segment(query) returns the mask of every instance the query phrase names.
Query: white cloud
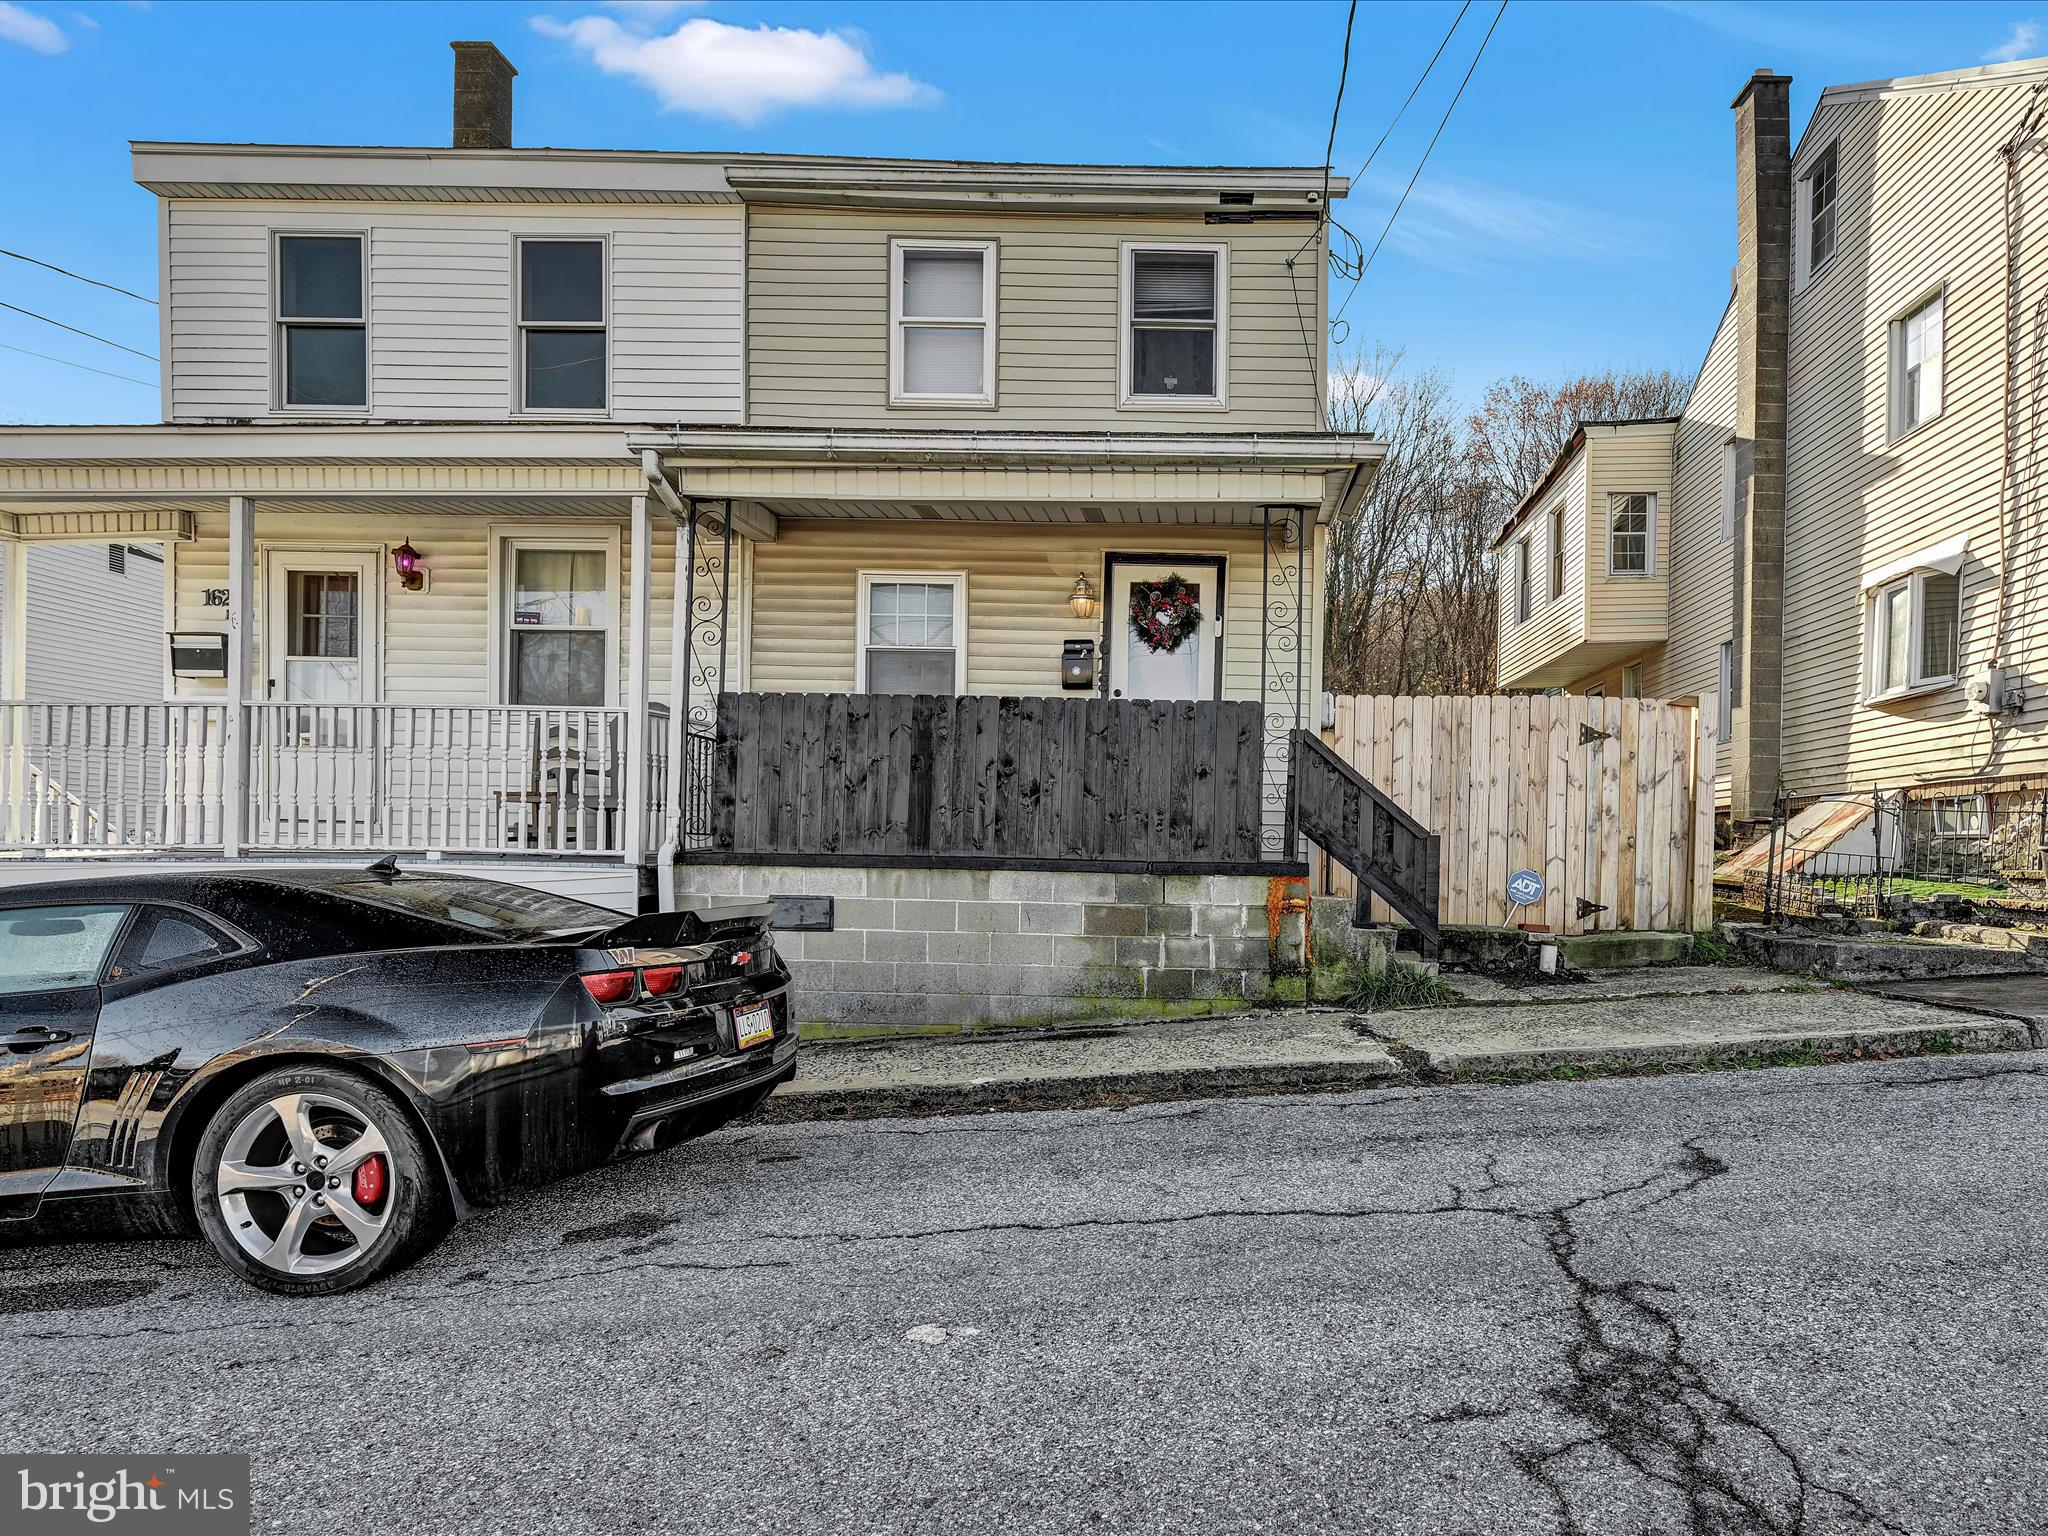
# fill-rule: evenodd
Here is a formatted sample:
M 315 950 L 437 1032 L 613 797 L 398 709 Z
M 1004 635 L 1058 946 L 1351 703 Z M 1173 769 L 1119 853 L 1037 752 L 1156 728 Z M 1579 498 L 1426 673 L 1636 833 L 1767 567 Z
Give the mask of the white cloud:
M 606 72 L 633 78 L 653 90 L 665 108 L 752 125 L 779 111 L 795 108 L 881 108 L 931 105 L 941 99 L 938 90 L 905 74 L 879 72 L 867 56 L 864 39 L 852 31 L 816 31 L 768 26 L 739 27 L 700 17 L 687 20 L 669 34 L 649 36 L 630 31 L 606 16 L 584 16 L 566 22 L 546 17 L 535 18 L 533 26 L 545 35 L 569 40 Z
M 2032 56 L 2042 44 L 2042 27 L 2030 18 L 2013 23 L 2007 36 L 2003 41 L 1983 55 L 1984 61 L 1990 63 L 2008 63 Z
M 53 55 L 66 51 L 70 42 L 56 23 L 7 0 L 0 0 L 0 39 L 44 54 Z
M 1526 271 L 1532 260 L 1616 261 L 1657 255 L 1660 245 L 1656 225 L 1644 220 L 1569 204 L 1503 187 L 1456 179 L 1425 177 L 1413 190 L 1387 238 L 1387 245 L 1425 264 L 1466 276 L 1487 276 L 1507 270 Z M 1402 182 L 1373 175 L 1354 189 L 1351 200 L 1371 212 L 1355 211 L 1343 220 L 1371 246 L 1399 194 Z
M 657 24 L 683 11 L 701 9 L 708 0 L 602 0 L 603 8 L 616 13 L 630 21 L 646 26 Z

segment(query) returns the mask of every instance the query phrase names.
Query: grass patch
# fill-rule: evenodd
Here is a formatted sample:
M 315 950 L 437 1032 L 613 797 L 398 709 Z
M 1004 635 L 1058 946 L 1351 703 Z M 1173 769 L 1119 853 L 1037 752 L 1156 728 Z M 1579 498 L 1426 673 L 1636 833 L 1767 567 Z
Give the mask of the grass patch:
M 1978 900 L 1995 900 L 2008 894 L 2007 888 L 2001 886 L 1955 881 L 1934 880 L 1911 877 L 1887 877 L 1884 882 L 1885 892 L 1902 894 L 1917 898 L 1925 898 L 1942 895 L 1955 895 Z
M 1681 963 L 1694 966 L 1734 965 L 1738 958 L 1734 950 L 1726 944 L 1714 932 L 1696 932 L 1691 937 L 1690 943 Z

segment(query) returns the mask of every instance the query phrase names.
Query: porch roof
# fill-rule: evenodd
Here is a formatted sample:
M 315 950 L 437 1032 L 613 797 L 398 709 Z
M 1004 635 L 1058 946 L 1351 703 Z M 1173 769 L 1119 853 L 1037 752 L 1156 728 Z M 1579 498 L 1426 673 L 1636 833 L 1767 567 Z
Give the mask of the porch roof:
M 685 497 L 754 506 L 771 517 L 992 522 L 1259 524 L 1272 506 L 1313 506 L 1318 521 L 1331 521 L 1362 496 L 1385 453 L 1384 443 L 1354 434 L 1065 434 L 1010 432 L 809 431 L 769 427 L 633 433 L 632 446 L 659 454 Z

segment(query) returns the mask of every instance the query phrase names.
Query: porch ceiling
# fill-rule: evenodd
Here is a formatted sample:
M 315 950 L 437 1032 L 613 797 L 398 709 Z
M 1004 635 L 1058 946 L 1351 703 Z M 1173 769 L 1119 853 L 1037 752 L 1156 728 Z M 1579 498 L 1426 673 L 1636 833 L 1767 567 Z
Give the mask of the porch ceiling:
M 762 501 L 755 504 L 781 519 L 900 520 L 981 523 L 1259 526 L 1264 518 L 1262 504 L 1221 502 L 1099 503 L 1008 501 L 962 501 L 936 502 L 877 499 L 868 501 L 799 499 Z

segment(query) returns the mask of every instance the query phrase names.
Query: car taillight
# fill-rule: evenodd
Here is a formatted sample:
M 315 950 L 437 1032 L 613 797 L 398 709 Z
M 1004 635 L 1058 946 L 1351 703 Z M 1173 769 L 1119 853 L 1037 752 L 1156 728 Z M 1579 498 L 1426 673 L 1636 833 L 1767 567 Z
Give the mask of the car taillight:
M 584 974 L 579 978 L 592 999 L 601 1004 L 615 1003 L 630 997 L 634 990 L 635 973 L 631 969 Z
M 665 996 L 675 991 L 681 983 L 684 968 L 680 965 L 645 968 L 641 973 L 641 983 L 645 993 L 650 996 Z

